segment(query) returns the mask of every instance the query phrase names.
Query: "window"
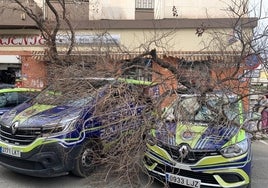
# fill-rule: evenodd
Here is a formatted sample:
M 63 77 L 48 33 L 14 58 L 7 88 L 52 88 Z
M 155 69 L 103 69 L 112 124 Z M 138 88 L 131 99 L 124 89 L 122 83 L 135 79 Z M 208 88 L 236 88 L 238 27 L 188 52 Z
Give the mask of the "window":
M 152 73 L 151 75 L 150 70 L 152 67 L 152 60 L 150 59 L 142 59 L 138 62 L 134 62 L 131 64 L 128 65 L 130 66 L 126 71 L 125 70 L 123 74 L 125 78 L 140 80 L 145 81 L 152 81 Z
M 8 93 L 2 93 L 1 96 L 1 103 L 0 101 L 1 107 L 16 107 L 14 106 L 18 105 L 18 93 L 16 92 L 12 92 Z
M 27 92 L 13 92 L 1 93 L 0 96 L 0 108 L 13 107 L 17 106 L 19 104 L 23 103 L 23 102 L 36 96 L 39 92 L 32 92 L 34 91 L 29 92 L 25 91 Z
M 136 8 L 137 9 L 154 9 L 154 0 L 136 0 L 136 6 L 135 4 Z

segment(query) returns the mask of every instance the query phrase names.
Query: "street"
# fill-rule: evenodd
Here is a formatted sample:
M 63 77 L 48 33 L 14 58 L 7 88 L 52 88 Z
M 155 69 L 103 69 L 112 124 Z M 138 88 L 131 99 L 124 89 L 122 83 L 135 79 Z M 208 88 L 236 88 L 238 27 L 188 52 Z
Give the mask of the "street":
M 253 159 L 252 178 L 252 188 L 263 188 L 267 187 L 268 183 L 268 173 L 267 175 L 268 169 L 268 140 L 261 140 L 259 141 L 254 141 L 253 146 L 253 152 L 254 156 Z
M 75 187 L 86 188 L 107 188 L 116 187 L 114 184 L 97 183 L 102 181 L 102 176 L 96 175 L 84 179 L 80 178 L 70 175 L 60 177 L 52 178 L 39 178 L 21 175 L 10 171 L 0 166 L 0 188 L 43 188 L 55 188 L 53 187 L 62 188 L 71 188 Z M 257 141 L 253 141 L 253 147 L 252 145 L 254 156 L 253 160 L 252 177 L 252 188 L 262 188 L 267 187 L 268 183 L 268 174 L 267 176 L 268 168 L 268 140 L 259 140 Z M 159 183 L 155 182 L 149 188 L 160 188 L 164 186 Z M 122 185 L 120 188 L 124 188 Z

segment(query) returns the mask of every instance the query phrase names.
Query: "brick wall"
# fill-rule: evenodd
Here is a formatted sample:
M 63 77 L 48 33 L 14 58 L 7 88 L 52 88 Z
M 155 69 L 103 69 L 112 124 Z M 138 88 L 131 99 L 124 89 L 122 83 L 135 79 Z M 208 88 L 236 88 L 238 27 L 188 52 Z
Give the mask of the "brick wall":
M 22 74 L 21 81 L 22 87 L 26 87 L 42 89 L 46 86 L 46 73 L 47 75 L 46 67 L 46 63 L 41 61 L 38 61 L 34 59 L 30 56 L 28 55 L 23 55 L 25 56 L 21 56 L 22 65 L 21 70 L 21 76 Z

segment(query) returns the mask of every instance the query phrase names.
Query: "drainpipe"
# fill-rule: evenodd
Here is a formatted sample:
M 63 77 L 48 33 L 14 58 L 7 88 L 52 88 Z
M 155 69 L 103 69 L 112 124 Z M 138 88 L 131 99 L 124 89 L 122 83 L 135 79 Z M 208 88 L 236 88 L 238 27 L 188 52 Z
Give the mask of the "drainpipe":
M 43 18 L 45 21 L 46 17 L 46 7 L 45 4 L 46 6 L 45 0 L 43 0 Z

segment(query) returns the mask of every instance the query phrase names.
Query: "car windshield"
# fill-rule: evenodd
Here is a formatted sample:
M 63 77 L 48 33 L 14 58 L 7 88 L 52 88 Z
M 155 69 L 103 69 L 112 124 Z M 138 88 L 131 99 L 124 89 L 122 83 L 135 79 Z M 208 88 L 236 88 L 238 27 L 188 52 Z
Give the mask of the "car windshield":
M 32 98 L 38 94 L 40 92 L 36 91 L 12 91 L 8 92 L 0 93 L 0 108 L 10 107 L 14 107 L 19 104 L 23 103 L 23 102 Z
M 68 80 L 69 81 L 63 80 L 65 81 L 57 81 L 59 82 L 53 84 L 41 92 L 36 98 L 31 101 L 34 103 L 44 104 L 51 105 L 57 105 L 78 106 L 82 106 L 90 102 L 96 95 L 100 90 L 102 88 L 106 85 L 112 82 L 111 80 Z
M 199 96 L 182 96 L 178 99 L 174 101 L 170 108 L 166 111 L 166 117 L 180 121 L 201 122 L 207 123 L 214 122 L 223 122 L 221 121 L 230 122 L 234 122 L 239 123 L 242 114 L 239 109 L 239 102 L 233 97 L 222 97 L 214 95 L 215 96 L 207 96 L 203 98 Z

